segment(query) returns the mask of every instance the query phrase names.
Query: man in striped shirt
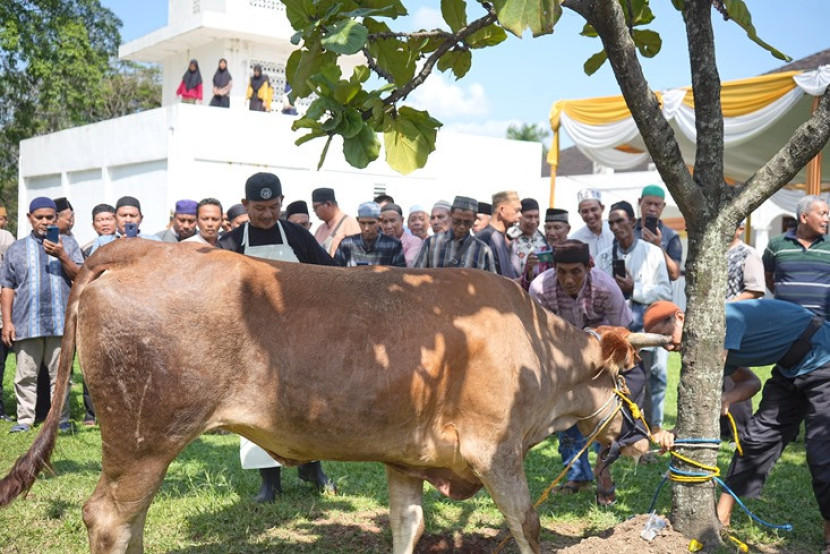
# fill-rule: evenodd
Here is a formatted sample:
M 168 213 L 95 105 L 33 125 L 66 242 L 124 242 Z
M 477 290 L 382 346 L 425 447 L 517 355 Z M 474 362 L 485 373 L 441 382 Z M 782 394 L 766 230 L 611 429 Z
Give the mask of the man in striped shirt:
M 830 311 L 830 243 L 825 236 L 828 231 L 830 216 L 827 203 L 818 196 L 809 195 L 802 198 L 796 206 L 797 228 L 771 239 L 762 257 L 767 287 L 775 294 L 775 298 L 797 304 L 826 319 Z
M 430 237 L 424 242 L 419 255 L 413 267 L 427 268 L 454 267 L 476 268 L 496 272 L 493 253 L 489 246 L 472 235 L 470 231 L 476 219 L 478 204 L 476 200 L 468 197 L 457 196 L 451 206 L 450 215 L 451 228 Z

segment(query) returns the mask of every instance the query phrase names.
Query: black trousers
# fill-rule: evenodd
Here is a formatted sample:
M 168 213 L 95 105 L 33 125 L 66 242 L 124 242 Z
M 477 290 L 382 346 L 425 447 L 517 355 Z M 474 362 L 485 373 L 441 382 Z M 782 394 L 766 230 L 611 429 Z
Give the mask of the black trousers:
M 3 397 L 3 382 L 5 370 L 5 366 L 7 357 L 10 350 L 5 344 L 0 341 L 0 415 L 6 415 L 4 402 Z
M 744 452 L 743 456 L 734 455 L 727 474 L 726 483 L 739 496 L 757 498 L 767 477 L 787 444 L 794 440 L 803 420 L 806 427 L 805 441 L 808 465 L 811 473 L 813 490 L 823 518 L 830 521 L 830 366 L 825 366 L 810 373 L 792 379 L 784 377 L 776 366 L 764 387 L 759 409 L 749 421 L 742 444 Z

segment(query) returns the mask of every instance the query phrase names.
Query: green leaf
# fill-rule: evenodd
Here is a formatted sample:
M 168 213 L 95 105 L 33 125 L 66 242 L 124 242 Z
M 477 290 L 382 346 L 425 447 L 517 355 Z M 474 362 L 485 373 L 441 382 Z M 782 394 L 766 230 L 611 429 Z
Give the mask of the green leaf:
M 367 167 L 369 163 L 377 159 L 380 149 L 380 143 L 375 132 L 364 124 L 359 133 L 349 138 L 344 138 L 343 149 L 344 156 L 348 163 L 354 167 L 361 169 Z
M 307 43 L 308 49 L 295 50 L 290 56 L 286 64 L 286 77 L 292 88 L 293 94 L 299 98 L 306 97 L 312 93 L 312 88 L 309 80 L 311 76 L 322 72 L 323 68 L 327 66 L 336 66 L 336 55 L 332 52 L 322 52 L 318 42 Z
M 437 67 L 440 71 L 452 70 L 456 80 L 461 79 L 468 72 L 471 67 L 472 59 L 472 54 L 470 50 L 462 49 L 456 49 L 448 52 L 438 60 Z
M 371 74 L 369 68 L 364 65 L 359 65 L 354 68 L 352 75 L 349 80 L 352 83 L 358 84 L 367 81 Z
M 307 134 L 299 138 L 295 141 L 295 145 L 299 146 L 314 139 L 319 138 L 323 136 L 327 136 L 328 134 L 318 129 L 317 130 L 313 130 Z
M 591 56 L 584 64 L 584 70 L 587 75 L 592 75 L 604 64 L 607 59 L 607 53 L 603 50 Z
M 437 129 L 441 126 L 440 122 L 429 116 L 427 112 L 405 106 L 400 108 L 395 116 L 391 115 L 387 117 L 384 126 L 384 144 L 386 152 L 386 162 L 395 170 L 405 175 L 425 166 L 430 153 L 435 150 L 435 142 L 437 135 Z
M 468 46 L 475 49 L 494 46 L 506 40 L 507 34 L 505 30 L 500 25 L 492 24 L 470 35 L 465 41 Z
M 359 52 L 365 46 L 368 36 L 368 31 L 365 26 L 352 19 L 344 19 L 336 23 L 327 29 L 327 32 L 321 40 L 321 45 L 327 50 L 338 54 L 349 55 Z
M 381 39 L 370 43 L 369 50 L 376 62 L 378 66 L 391 75 L 395 84 L 401 86 L 408 82 L 414 76 L 416 68 L 415 62 L 411 59 L 409 51 L 408 44 L 396 39 Z
M 751 15 L 745 3 L 741 0 L 724 0 L 724 4 L 731 19 L 746 32 L 748 38 L 768 51 L 776 58 L 790 62 L 792 58 L 778 50 L 758 37 L 756 30 L 753 25 Z
M 685 8 L 685 0 L 671 0 L 671 2 L 675 9 L 679 11 L 683 12 Z
M 633 39 L 638 50 L 644 57 L 651 58 L 657 55 L 661 49 L 662 44 L 662 40 L 660 36 L 657 32 L 650 30 L 633 29 Z
M 592 25 L 586 23 L 580 33 L 581 36 L 589 37 L 594 38 L 598 37 L 598 34 Z
M 467 25 L 466 4 L 465 0 L 441 0 L 441 11 L 443 17 L 453 32 L 458 32 L 459 30 Z
M 300 31 L 307 27 L 312 21 L 311 15 L 313 11 L 313 3 L 309 0 L 283 0 L 286 10 L 286 16 L 294 29 Z
M 361 7 L 374 9 L 383 10 L 385 16 L 394 19 L 400 16 L 404 16 L 408 14 L 406 9 L 401 0 L 362 0 L 360 3 Z
M 562 9 L 558 0 L 494 0 L 493 4 L 498 15 L 498 20 L 501 25 L 516 36 L 520 37 L 525 29 L 529 28 L 534 37 L 552 33 L 555 25 L 562 13 Z
M 354 108 L 348 107 L 344 111 L 341 125 L 338 128 L 336 132 L 346 138 L 351 138 L 357 135 L 365 125 L 363 118 L 359 111 Z

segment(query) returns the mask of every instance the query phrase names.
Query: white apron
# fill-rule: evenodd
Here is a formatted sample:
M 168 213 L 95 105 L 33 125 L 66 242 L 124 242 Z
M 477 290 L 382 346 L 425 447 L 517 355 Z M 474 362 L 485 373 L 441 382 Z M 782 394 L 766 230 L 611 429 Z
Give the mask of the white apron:
M 243 246 L 244 254 L 254 257 L 278 261 L 300 263 L 289 243 L 281 225 L 278 220 L 277 225 L 283 244 L 274 244 L 258 246 L 250 246 L 248 233 L 249 223 L 245 224 L 243 235 Z M 244 437 L 240 437 L 240 456 L 242 469 L 255 469 L 279 467 L 281 465 L 258 446 Z

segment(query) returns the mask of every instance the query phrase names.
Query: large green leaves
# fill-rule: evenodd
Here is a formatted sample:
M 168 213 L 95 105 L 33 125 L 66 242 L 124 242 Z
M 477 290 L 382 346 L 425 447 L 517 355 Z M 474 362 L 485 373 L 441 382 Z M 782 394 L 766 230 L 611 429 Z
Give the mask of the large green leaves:
M 352 19 L 343 19 L 326 29 L 323 37 L 320 42 L 326 50 L 340 54 L 348 55 L 358 53 L 364 46 L 368 36 L 368 31 L 365 26 Z
M 529 28 L 534 37 L 552 33 L 555 24 L 563 12 L 558 0 L 494 0 L 493 4 L 498 15 L 498 20 L 501 25 L 515 35 L 521 37 L 524 30 Z
M 472 61 L 472 53 L 466 49 L 455 49 L 448 52 L 438 60 L 437 67 L 441 71 L 451 70 L 457 80 L 464 77 L 471 67 Z
M 359 132 L 355 135 L 350 137 L 344 137 L 343 150 L 344 155 L 347 162 L 354 167 L 361 169 L 367 167 L 369 163 L 377 159 L 380 149 L 380 143 L 375 132 L 366 125 L 363 125 Z
M 384 125 L 384 142 L 387 163 L 396 170 L 403 174 L 408 174 L 417 169 L 424 167 L 430 153 L 434 151 L 437 134 L 437 129 L 441 126 L 440 122 L 429 116 L 428 112 L 416 110 L 412 108 L 403 106 L 396 113 L 387 115 Z

